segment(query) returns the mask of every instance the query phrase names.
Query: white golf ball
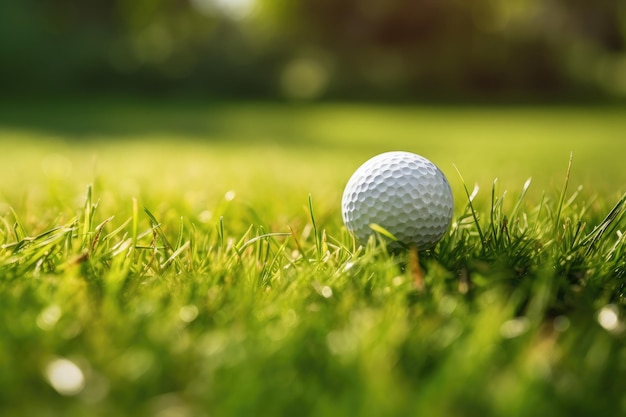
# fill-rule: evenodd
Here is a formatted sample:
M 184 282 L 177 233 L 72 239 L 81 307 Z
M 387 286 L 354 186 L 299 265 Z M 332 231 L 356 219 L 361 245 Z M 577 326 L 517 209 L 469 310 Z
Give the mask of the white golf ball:
M 398 241 L 391 241 L 387 246 L 393 250 L 414 245 L 419 249 L 431 248 L 442 238 L 449 226 L 453 215 L 453 196 L 447 179 L 440 169 L 428 159 L 413 153 L 396 151 L 384 153 L 371 158 L 358 168 L 349 180 L 345 188 L 342 199 L 342 216 L 347 229 L 354 234 L 358 242 L 365 243 L 374 231 L 369 225 L 377 224 L 396 237 Z

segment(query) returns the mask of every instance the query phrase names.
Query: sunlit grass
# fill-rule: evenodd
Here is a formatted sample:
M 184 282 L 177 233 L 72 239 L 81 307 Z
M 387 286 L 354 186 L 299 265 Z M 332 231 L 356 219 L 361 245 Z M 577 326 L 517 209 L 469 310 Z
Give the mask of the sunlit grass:
M 0 170 L 0 415 L 269 415 L 507 415 L 618 415 L 625 412 L 624 280 L 625 275 L 623 143 L 616 138 L 626 127 L 619 109 L 444 109 L 331 106 L 295 107 L 248 105 L 133 106 L 103 102 L 83 108 L 76 103 L 33 109 L 31 126 L 18 110 L 2 118 Z M 434 251 L 420 253 L 425 288 L 416 290 L 407 254 L 389 255 L 384 248 L 384 237 L 359 247 L 341 224 L 340 195 L 352 171 L 373 153 L 400 148 L 427 156 L 440 166 L 452 183 L 456 204 L 453 226 Z M 60 119 L 71 108 L 77 121 Z M 568 176 L 570 149 L 574 160 Z

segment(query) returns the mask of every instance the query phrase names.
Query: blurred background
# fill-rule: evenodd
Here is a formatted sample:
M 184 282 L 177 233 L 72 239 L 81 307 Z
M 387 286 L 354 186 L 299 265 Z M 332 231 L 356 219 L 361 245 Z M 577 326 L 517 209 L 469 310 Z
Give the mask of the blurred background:
M 93 0 L 85 3 L 71 0 L 24 0 L 0 2 L 0 93 L 5 97 L 49 94 L 126 94 L 156 96 L 313 100 L 365 100 L 450 101 L 503 99 L 512 101 L 539 100 L 621 100 L 626 98 L 626 2 L 621 0 L 203 0 Z

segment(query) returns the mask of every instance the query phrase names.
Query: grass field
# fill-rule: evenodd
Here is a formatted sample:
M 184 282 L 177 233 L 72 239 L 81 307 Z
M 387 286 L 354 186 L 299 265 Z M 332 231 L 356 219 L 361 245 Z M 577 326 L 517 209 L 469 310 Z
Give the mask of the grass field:
M 86 103 L 78 101 L 0 103 L 0 414 L 4 416 L 354 416 L 451 416 L 626 415 L 626 352 L 624 314 L 626 287 L 625 194 L 626 107 L 427 107 L 332 104 L 300 105 L 100 100 Z M 388 255 L 381 241 L 359 247 L 341 224 L 340 196 L 351 173 L 370 156 L 388 150 L 408 150 L 430 158 L 447 174 L 455 195 L 455 218 L 449 232 L 434 250 L 419 254 L 426 288 L 417 290 L 407 254 Z

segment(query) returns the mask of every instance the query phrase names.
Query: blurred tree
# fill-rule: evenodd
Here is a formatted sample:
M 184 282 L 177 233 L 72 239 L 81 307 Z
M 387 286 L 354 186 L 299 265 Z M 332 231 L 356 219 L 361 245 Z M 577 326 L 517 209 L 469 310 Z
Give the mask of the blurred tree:
M 69 0 L 23 0 L 0 2 L 0 92 L 18 94 L 29 92 L 87 92 L 168 93 L 260 97 L 284 95 L 302 100 L 320 97 L 358 98 L 434 98 L 565 96 L 608 94 L 626 96 L 626 0 L 369 0 L 92 0 L 86 3 Z
M 570 91 L 585 90 L 592 85 L 570 77 L 563 51 L 569 42 L 587 42 L 602 55 L 610 51 L 624 54 L 624 19 L 623 2 L 604 0 L 600 7 L 597 2 L 554 0 L 477 0 L 469 1 L 447 0 L 348 0 L 339 2 L 330 0 L 302 0 L 295 20 L 304 22 L 302 29 L 311 41 L 331 50 L 354 82 L 354 77 L 371 92 L 381 89 L 387 91 L 396 84 L 400 87 L 392 91 L 405 91 L 411 96 L 423 94 L 434 95 L 555 94 L 566 94 Z

